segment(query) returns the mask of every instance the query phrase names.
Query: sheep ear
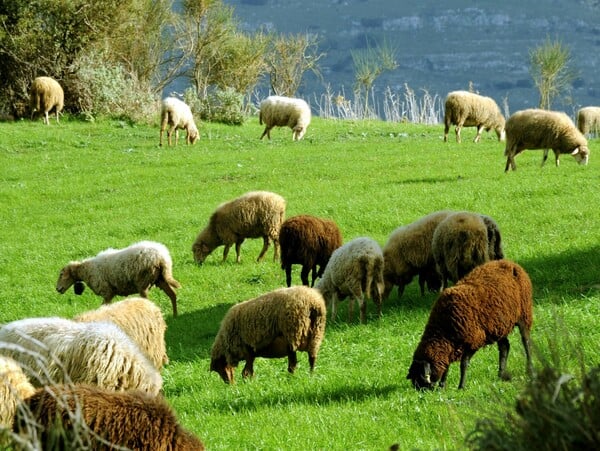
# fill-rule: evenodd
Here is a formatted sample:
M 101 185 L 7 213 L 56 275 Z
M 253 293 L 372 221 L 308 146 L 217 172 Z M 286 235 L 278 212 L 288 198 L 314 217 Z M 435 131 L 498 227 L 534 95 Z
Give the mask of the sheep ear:
M 572 153 L 571 151 L 571 155 L 575 155 L 579 153 L 580 150 L 578 146 L 577 148 L 574 149 Z

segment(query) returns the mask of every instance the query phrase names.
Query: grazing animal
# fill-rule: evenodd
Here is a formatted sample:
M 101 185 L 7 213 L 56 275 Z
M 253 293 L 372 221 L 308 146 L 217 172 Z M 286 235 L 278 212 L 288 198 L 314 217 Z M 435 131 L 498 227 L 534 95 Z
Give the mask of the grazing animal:
M 48 77 L 38 77 L 33 80 L 30 90 L 30 97 L 31 119 L 33 120 L 36 113 L 44 115 L 44 124 L 49 125 L 49 112 L 54 110 L 57 123 L 59 123 L 59 115 L 64 106 L 64 91 L 60 84 L 52 78 Z
M 463 126 L 468 127 L 477 127 L 477 133 L 473 142 L 479 142 L 483 128 L 487 131 L 494 129 L 500 142 L 505 139 L 505 119 L 500 110 L 497 104 L 492 98 L 473 93 L 466 91 L 453 91 L 448 94 L 445 101 L 444 130 L 444 142 L 448 142 L 448 133 L 451 125 L 456 125 L 456 141 L 461 143 L 461 138 L 460 133 Z
M 584 136 L 589 134 L 593 134 L 597 136 L 600 132 L 600 107 L 589 106 L 579 109 L 577 116 L 577 127 Z
M 260 125 L 265 124 L 265 129 L 260 138 L 261 140 L 265 135 L 271 140 L 270 131 L 276 126 L 286 126 L 291 128 L 293 132 L 293 140 L 301 140 L 306 132 L 311 120 L 311 110 L 307 103 L 302 99 L 279 96 L 269 96 L 261 102 L 260 106 L 259 121 Z
M 161 123 L 159 145 L 162 146 L 163 142 L 163 134 L 166 128 L 167 131 L 168 145 L 172 145 L 171 135 L 175 132 L 175 145 L 177 145 L 179 129 L 184 129 L 186 132 L 186 144 L 194 144 L 200 136 L 190 108 L 185 102 L 173 97 L 168 97 L 163 100 L 161 106 Z
M 11 358 L 6 356 L 0 355 L 0 431 L 4 428 L 11 429 L 13 422 L 13 418 L 16 413 L 19 402 L 27 398 L 33 394 L 35 390 L 19 364 Z M 3 443 L 0 439 L 0 447 Z

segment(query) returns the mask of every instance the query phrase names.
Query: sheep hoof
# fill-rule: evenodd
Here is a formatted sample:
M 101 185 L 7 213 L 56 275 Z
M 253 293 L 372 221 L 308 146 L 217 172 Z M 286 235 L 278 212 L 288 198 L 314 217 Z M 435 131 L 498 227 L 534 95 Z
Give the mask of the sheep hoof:
M 510 373 L 505 371 L 505 372 L 500 373 L 499 376 L 503 381 L 508 381 L 512 380 L 512 377 Z

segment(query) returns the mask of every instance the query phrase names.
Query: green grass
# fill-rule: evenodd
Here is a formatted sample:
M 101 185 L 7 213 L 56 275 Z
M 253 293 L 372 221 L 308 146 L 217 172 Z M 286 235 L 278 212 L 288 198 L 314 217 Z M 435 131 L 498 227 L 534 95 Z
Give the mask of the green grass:
M 343 320 L 329 324 L 314 375 L 309 375 L 306 354 L 300 354 L 297 374 L 287 375 L 285 360 L 257 360 L 254 380 L 244 382 L 238 369 L 236 386 L 227 386 L 209 369 L 209 351 L 221 318 L 231 305 L 284 285 L 286 278 L 270 252 L 264 263 L 255 263 L 262 240 L 248 240 L 242 247 L 242 263 L 220 263 L 222 248 L 217 249 L 200 268 L 193 263 L 191 245 L 217 204 L 253 189 L 273 190 L 288 199 L 288 216 L 304 213 L 335 219 L 346 240 L 369 235 L 384 245 L 392 229 L 443 208 L 478 211 L 494 217 L 502 230 L 506 257 L 519 262 L 531 275 L 535 292 L 534 340 L 537 356 L 548 354 L 548 342 L 558 336 L 568 337 L 558 351 L 564 368 L 577 371 L 582 361 L 588 366 L 597 365 L 600 336 L 600 190 L 600 144 L 591 140 L 590 165 L 581 168 L 566 154 L 559 169 L 551 163 L 540 170 L 541 151 L 528 151 L 517 157 L 518 171 L 504 175 L 503 145 L 488 133 L 477 146 L 471 142 L 475 130 L 465 129 L 462 144 L 442 142 L 443 127 L 375 122 L 326 121 L 315 118 L 303 142 L 292 142 L 290 129 L 274 129 L 272 142 L 257 140 L 262 130 L 255 119 L 240 128 L 203 123 L 201 140 L 194 147 L 158 148 L 158 127 L 130 126 L 112 120 L 89 123 L 64 121 L 47 127 L 40 122 L 0 123 L 0 323 L 30 316 L 71 316 L 100 305 L 100 299 L 88 290 L 81 296 L 57 294 L 54 287 L 61 267 L 69 261 L 91 256 L 108 247 L 122 247 L 144 238 L 164 242 L 173 254 L 175 276 L 182 284 L 179 294 L 179 318 L 172 319 L 169 299 L 157 288 L 149 292 L 168 318 L 167 343 L 170 363 L 163 372 L 165 394 L 185 426 L 199 435 L 210 449 L 384 449 L 397 442 L 404 449 L 455 449 L 464 447 L 464 438 L 481 415 L 513 406 L 525 383 L 525 361 L 517 331 L 513 335 L 508 367 L 514 375 L 512 383 L 497 379 L 497 347 L 487 347 L 473 357 L 465 390 L 457 391 L 459 366 L 451 365 L 447 389 L 426 393 L 416 392 L 404 378 L 435 296 L 420 297 L 415 280 L 399 300 L 394 292 L 384 307 L 384 317 L 378 321 L 370 304 L 368 325 L 348 324 Z M 299 283 L 299 268 L 292 277 Z M 344 304 L 339 317 L 346 318 Z

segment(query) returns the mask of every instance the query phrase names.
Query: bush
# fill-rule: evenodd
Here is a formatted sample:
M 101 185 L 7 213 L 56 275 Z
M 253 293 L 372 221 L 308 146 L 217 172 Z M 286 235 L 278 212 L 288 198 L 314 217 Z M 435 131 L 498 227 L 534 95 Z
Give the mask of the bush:
M 244 96 L 231 88 L 223 90 L 216 88 L 203 98 L 198 98 L 194 89 L 188 88 L 184 94 L 184 100 L 191 107 L 192 111 L 204 121 L 221 123 L 229 125 L 242 125 L 246 118 L 244 107 Z

